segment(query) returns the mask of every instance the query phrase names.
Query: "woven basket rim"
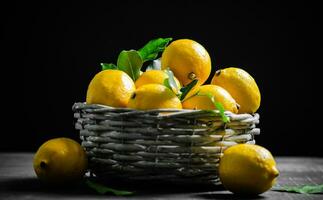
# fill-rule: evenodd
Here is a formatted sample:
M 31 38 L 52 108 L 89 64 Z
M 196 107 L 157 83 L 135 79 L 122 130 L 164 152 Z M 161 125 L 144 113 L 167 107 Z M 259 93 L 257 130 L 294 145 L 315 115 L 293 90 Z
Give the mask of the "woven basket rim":
M 75 111 L 85 109 L 93 109 L 97 110 L 102 109 L 103 112 L 105 108 L 106 109 L 108 110 L 123 111 L 131 111 L 139 113 L 154 113 L 161 112 L 159 113 L 166 112 L 171 112 L 190 113 L 209 112 L 215 114 L 220 114 L 220 111 L 216 109 L 212 110 L 200 109 L 175 109 L 171 108 L 155 109 L 142 110 L 129 108 L 123 107 L 114 107 L 101 104 L 88 104 L 85 102 L 75 102 L 72 107 L 72 110 Z M 226 110 L 225 110 L 224 114 L 228 115 L 237 116 L 247 115 L 252 116 L 256 116 L 260 117 L 258 113 L 234 113 L 230 111 Z

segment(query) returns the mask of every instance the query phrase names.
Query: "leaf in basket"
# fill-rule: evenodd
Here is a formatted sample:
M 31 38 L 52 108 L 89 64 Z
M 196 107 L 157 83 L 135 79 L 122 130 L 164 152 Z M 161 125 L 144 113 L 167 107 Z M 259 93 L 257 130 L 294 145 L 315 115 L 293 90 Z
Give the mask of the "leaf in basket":
M 111 188 L 108 187 L 104 185 L 97 183 L 94 182 L 89 180 L 86 180 L 86 185 L 98 192 L 100 194 L 112 193 L 113 194 L 117 196 L 124 196 L 133 195 L 134 193 L 134 192 L 118 190 Z
M 171 91 L 172 89 L 172 88 L 169 83 L 169 78 L 166 78 L 163 83 L 163 85 L 170 89 Z
M 150 41 L 143 47 L 140 49 L 138 51 L 144 63 L 145 61 L 156 59 L 158 55 L 158 53 L 164 51 L 164 50 L 168 44 L 172 39 L 173 38 L 158 38 Z
M 102 72 L 103 70 L 112 69 L 118 69 L 118 68 L 115 64 L 111 63 L 102 63 L 100 64 L 102 68 Z
M 178 90 L 178 89 L 177 85 L 175 81 L 173 72 L 168 68 L 165 70 L 168 76 L 169 77 L 164 80 L 164 85 L 172 90 L 172 91 L 177 92 Z
M 293 186 L 276 186 L 271 189 L 275 191 L 290 192 L 306 194 L 322 194 L 323 192 L 323 184 L 319 185 L 311 185 Z
M 145 71 L 154 70 L 161 70 L 161 62 L 160 58 L 158 59 L 156 59 L 151 62 L 147 67 Z
M 117 64 L 118 68 L 123 71 L 127 73 L 134 81 L 140 76 L 140 70 L 143 64 L 142 58 L 141 57 L 137 50 L 130 50 L 128 51 L 124 50 L 122 51 L 121 51 L 118 57 Z
M 223 106 L 220 102 L 217 102 L 212 94 L 208 93 L 199 93 L 196 95 L 201 96 L 206 96 L 211 100 L 215 107 L 219 110 L 220 114 L 221 117 L 223 122 L 225 123 L 230 122 L 230 118 L 227 116 L 226 116 L 224 112 L 225 112 L 225 110 Z
M 187 95 L 197 83 L 198 81 L 199 80 L 195 79 L 193 80 L 187 85 L 186 86 L 181 88 L 180 90 L 181 94 L 180 96 L 180 100 L 183 101 Z

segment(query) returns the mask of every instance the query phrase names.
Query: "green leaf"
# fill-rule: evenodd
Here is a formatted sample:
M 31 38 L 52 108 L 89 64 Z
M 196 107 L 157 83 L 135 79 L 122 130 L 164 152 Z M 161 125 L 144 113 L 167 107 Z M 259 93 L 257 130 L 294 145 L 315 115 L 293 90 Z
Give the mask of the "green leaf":
M 215 102 L 214 100 L 214 103 L 216 107 L 220 112 L 221 118 L 222 116 L 222 121 L 226 123 L 230 121 L 230 118 L 224 114 L 225 111 L 223 105 L 219 102 Z
M 125 196 L 134 194 L 134 192 L 118 190 L 110 188 L 101 184 L 93 182 L 94 181 L 86 180 L 86 182 L 87 186 L 88 186 L 96 191 L 100 194 L 112 193 L 113 194 L 117 196 Z
M 122 51 L 121 51 L 118 57 L 117 64 L 118 68 L 123 71 L 127 73 L 134 81 L 140 76 L 140 70 L 142 66 L 143 62 L 141 57 L 137 50 L 130 50 L 128 51 L 124 50 Z
M 199 80 L 195 79 L 194 80 L 189 83 L 189 84 L 184 87 L 181 88 L 180 91 L 182 93 L 180 97 L 180 100 L 183 101 L 187 95 L 197 83 L 198 81 Z
M 102 72 L 103 70 L 112 69 L 118 69 L 118 68 L 115 64 L 111 63 L 100 63 L 100 64 L 102 68 Z
M 224 112 L 225 112 L 225 110 L 223 106 L 220 102 L 217 102 L 212 94 L 208 93 L 199 93 L 196 95 L 201 96 L 206 96 L 211 100 L 215 107 L 219 110 L 220 114 L 221 117 L 223 122 L 226 123 L 230 121 L 230 118 L 227 116 L 226 116 Z
M 168 76 L 168 77 L 169 78 L 165 79 L 168 83 L 171 88 L 172 91 L 176 92 L 178 91 L 178 87 L 174 78 L 174 75 L 172 71 L 168 68 L 165 70 Z
M 173 39 L 171 38 L 158 38 L 148 42 L 145 46 L 138 50 L 138 51 L 142 58 L 143 62 L 147 62 L 145 61 L 156 59 L 158 55 L 158 53 L 163 51 L 171 40 Z
M 318 194 L 323 193 L 323 184 L 319 185 L 311 185 L 293 186 L 276 186 L 272 188 L 272 190 L 286 192 L 290 192 L 306 194 Z
M 153 60 L 148 66 L 147 65 L 146 71 L 153 70 L 161 70 L 161 63 L 160 58 L 158 59 Z
M 171 91 L 172 89 L 172 88 L 169 83 L 169 78 L 166 78 L 163 83 L 163 85 L 170 89 Z

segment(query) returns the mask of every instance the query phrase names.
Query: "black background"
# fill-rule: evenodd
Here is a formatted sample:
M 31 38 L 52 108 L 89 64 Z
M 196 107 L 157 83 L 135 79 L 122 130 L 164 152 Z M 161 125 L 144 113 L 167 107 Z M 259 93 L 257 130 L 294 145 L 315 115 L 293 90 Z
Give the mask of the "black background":
M 118 3 L 107 1 L 103 4 L 98 4 L 88 1 L 84 3 L 18 3 L 1 7 L 1 13 L 2 83 L 2 108 L 6 120 L 2 121 L 0 150 L 5 151 L 35 151 L 47 139 L 61 136 L 79 139 L 73 125 L 73 115 L 71 108 L 74 102 L 84 101 L 88 83 L 95 74 L 100 71 L 99 62 L 115 62 L 119 52 L 124 49 L 138 49 L 151 39 L 159 37 L 188 38 L 198 41 L 207 49 L 212 59 L 213 70 L 233 66 L 243 68 L 255 78 L 261 90 L 262 98 L 260 112 L 262 134 L 256 138 L 258 144 L 266 147 L 275 155 L 323 156 L 323 150 L 320 139 L 323 134 L 319 123 L 321 106 L 320 69 L 322 65 L 320 61 L 322 43 L 317 5 L 301 2 L 286 4 L 277 3 L 263 4 L 250 1 L 237 3 L 229 1 L 225 4 L 214 3 L 213 1 L 122 1 Z

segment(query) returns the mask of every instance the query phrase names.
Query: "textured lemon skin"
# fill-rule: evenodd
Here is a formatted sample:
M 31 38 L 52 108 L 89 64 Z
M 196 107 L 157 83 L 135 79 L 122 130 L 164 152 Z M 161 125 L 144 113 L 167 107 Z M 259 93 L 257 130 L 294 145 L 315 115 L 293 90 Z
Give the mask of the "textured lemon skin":
M 213 96 L 216 102 L 220 102 L 223 106 L 225 110 L 230 111 L 234 113 L 238 113 L 237 105 L 235 101 L 232 97 L 226 90 L 219 86 L 213 85 L 203 85 L 198 88 L 199 94 L 201 95 L 196 95 L 189 98 L 185 100 L 182 104 L 184 109 L 198 109 L 209 110 L 213 110 L 217 109 L 211 99 L 207 96 L 205 96 L 205 94 L 209 94 Z
M 173 41 L 170 45 L 166 47 L 162 55 L 161 59 L 161 63 L 162 69 L 170 68 L 181 83 L 181 84 L 185 86 L 191 82 L 194 78 L 198 79 L 197 85 L 202 85 L 208 78 L 210 74 L 211 70 L 211 59 L 208 53 L 204 47 L 200 44 L 195 41 L 188 39 L 178 39 L 180 40 Z
M 280 174 L 276 167 L 276 163 L 271 153 L 266 149 L 262 147 L 257 145 L 247 144 L 239 144 L 230 147 L 224 151 L 224 153 L 220 161 L 219 169 L 219 173 L 220 179 L 225 188 L 236 194 L 240 194 L 257 195 L 262 193 L 270 189 L 276 182 L 276 177 Z
M 212 79 L 211 84 L 218 85 L 222 87 L 227 90 L 240 106 L 239 113 L 255 113 L 260 106 L 261 99 L 261 95 L 258 87 L 253 77 L 248 73 L 242 69 L 230 67 L 231 68 L 222 69 L 217 71 Z
M 149 84 L 159 84 L 163 85 L 165 80 L 165 79 L 169 78 L 166 72 L 162 70 L 150 70 L 145 72 L 136 80 L 135 84 L 136 88 L 138 88 L 144 85 Z M 181 88 L 181 84 L 180 83 L 176 77 L 174 77 L 178 90 L 173 92 L 178 93 L 179 89 Z
M 95 76 L 91 81 L 88 87 L 86 99 L 87 104 L 100 104 L 115 107 L 126 107 L 131 96 L 131 95 L 135 90 L 135 85 L 133 81 L 125 72 L 118 70 L 104 70 L 95 75 Z
M 179 99 L 175 94 L 175 93 L 168 88 L 163 85 L 157 84 L 148 84 L 140 87 L 133 93 L 128 105 L 129 108 L 144 110 L 151 109 L 158 109 L 167 108 L 182 109 L 182 105 Z
M 67 138 L 57 138 L 49 140 L 40 146 L 35 155 L 33 161 L 33 167 L 35 172 L 39 179 L 47 183 L 56 184 L 63 184 L 82 179 L 87 167 L 88 162 L 86 153 L 79 143 L 71 139 Z

